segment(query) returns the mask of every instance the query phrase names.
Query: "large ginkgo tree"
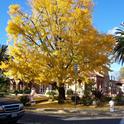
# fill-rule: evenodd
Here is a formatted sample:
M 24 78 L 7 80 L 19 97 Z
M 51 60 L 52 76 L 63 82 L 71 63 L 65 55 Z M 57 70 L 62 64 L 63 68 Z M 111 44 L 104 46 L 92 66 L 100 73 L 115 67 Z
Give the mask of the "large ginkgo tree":
M 12 59 L 7 62 L 1 63 L 1 68 L 5 70 L 5 74 L 9 76 L 13 76 L 13 78 L 17 79 L 21 79 L 27 82 L 32 80 L 40 84 L 43 83 L 49 83 L 56 82 L 59 89 L 63 83 L 72 83 L 74 80 L 74 65 L 77 64 L 78 66 L 78 75 L 81 80 L 86 80 L 90 72 L 96 71 L 104 73 L 104 71 L 108 70 L 110 65 L 111 61 L 110 55 L 114 45 L 115 41 L 113 37 L 109 35 L 99 33 L 93 26 L 92 21 L 92 16 L 93 4 L 91 0 L 30 0 L 29 4 L 31 8 L 29 12 L 30 13 L 26 13 L 21 9 L 20 5 L 10 5 L 9 10 L 10 20 L 8 21 L 8 25 L 6 29 L 8 34 L 8 37 L 11 42 L 9 48 L 9 54 Z M 60 92 L 62 90 L 59 90 L 59 95 L 59 101 L 63 99 Z

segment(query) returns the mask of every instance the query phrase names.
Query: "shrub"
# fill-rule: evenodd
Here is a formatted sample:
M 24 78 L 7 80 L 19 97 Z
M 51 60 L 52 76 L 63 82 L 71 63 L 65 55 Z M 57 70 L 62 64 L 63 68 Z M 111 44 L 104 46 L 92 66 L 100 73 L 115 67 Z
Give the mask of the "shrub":
M 14 91 L 15 95 L 19 94 L 23 94 L 23 90 L 16 90 Z
M 72 102 L 76 104 L 80 103 L 80 97 L 78 95 L 74 96 L 74 94 L 71 98 Z
M 118 105 L 124 105 L 124 96 L 118 95 L 114 98 L 115 103 Z
M 21 104 L 22 102 L 24 106 L 28 105 L 30 101 L 30 100 L 29 96 L 25 95 L 26 96 L 21 96 L 19 97 Z
M 92 91 L 92 93 L 95 97 L 97 100 L 101 100 L 103 96 L 103 95 L 102 91 L 97 90 L 93 90 L 95 91 Z
M 93 99 L 92 98 L 88 96 L 84 96 L 83 98 L 82 96 L 81 103 L 81 104 L 86 105 L 92 105 Z
M 9 92 L 9 80 L 3 77 L 0 77 L 0 92 Z
M 52 96 L 56 95 L 56 92 L 52 91 L 50 91 L 46 93 L 47 95 Z
M 15 90 L 14 93 L 16 96 L 18 94 L 18 90 Z
M 71 95 L 69 96 L 73 95 L 73 90 L 72 89 L 68 89 L 67 91 L 67 95 Z
M 30 89 L 26 89 L 24 90 L 16 90 L 15 89 L 14 94 L 18 95 L 16 94 L 24 94 L 22 93 L 26 94 L 30 94 L 31 90 L 30 92 Z
M 4 93 L 2 92 L 0 92 L 0 97 L 4 97 Z
M 57 93 L 56 91 L 52 90 L 53 91 L 49 91 L 45 94 L 50 96 L 48 97 L 51 98 L 52 98 L 52 100 L 58 99 L 58 97 L 56 97 Z
M 103 96 L 102 101 L 105 102 L 109 102 L 111 99 L 111 97 L 107 96 Z
M 31 92 L 31 90 L 29 89 L 25 89 L 24 92 L 24 94 L 30 94 Z

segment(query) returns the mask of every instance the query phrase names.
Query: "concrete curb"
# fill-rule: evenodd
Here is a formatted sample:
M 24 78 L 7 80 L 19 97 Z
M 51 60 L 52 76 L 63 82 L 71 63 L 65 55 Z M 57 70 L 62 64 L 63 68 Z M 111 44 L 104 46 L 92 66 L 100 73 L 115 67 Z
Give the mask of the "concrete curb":
M 122 117 L 79 117 L 81 118 L 75 117 L 76 118 L 72 117 L 71 119 L 71 117 L 66 119 L 61 119 L 67 121 L 80 120 L 95 120 L 108 119 L 120 119 L 124 118 L 124 116 Z
M 117 111 L 113 112 L 105 111 L 96 111 L 88 110 L 90 111 L 76 110 L 66 110 L 58 109 L 60 110 L 54 109 L 37 109 L 33 110 L 25 110 L 28 112 L 32 112 L 40 114 L 46 114 L 52 116 L 56 116 L 69 117 L 63 120 L 67 120 L 65 121 L 70 120 L 72 120 L 76 118 L 76 120 L 84 120 L 99 119 L 117 119 L 124 118 L 124 111 Z

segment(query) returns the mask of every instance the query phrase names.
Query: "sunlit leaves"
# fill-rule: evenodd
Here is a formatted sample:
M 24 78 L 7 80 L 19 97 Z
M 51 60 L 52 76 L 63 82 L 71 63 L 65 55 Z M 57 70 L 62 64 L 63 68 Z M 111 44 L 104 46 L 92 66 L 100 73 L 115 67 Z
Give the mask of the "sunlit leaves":
M 20 6 L 17 4 L 13 5 L 10 5 L 9 8 L 9 14 L 11 15 L 12 13 L 12 15 L 17 13 L 20 9 Z
M 92 10 L 93 4 L 91 0 L 31 0 L 30 4 L 32 13 L 28 14 L 26 13 L 17 5 L 12 5 L 9 9 L 11 17 L 10 21 L 8 22 L 7 31 L 8 35 L 11 36 L 11 40 L 14 41 L 14 45 L 9 49 L 9 53 L 12 58 L 8 63 L 4 63 L 2 68 L 5 69 L 8 76 L 12 76 L 17 79 L 22 79 L 26 81 L 34 80 L 39 83 L 48 83 L 52 82 L 63 83 L 69 83 L 73 82 L 74 78 L 74 71 L 73 67 L 76 62 L 79 68 L 78 70 L 78 74 L 83 81 L 88 81 L 89 73 L 95 70 L 101 72 L 103 72 L 108 66 L 110 62 L 110 57 L 109 57 L 113 47 L 115 41 L 112 36 L 108 36 L 100 33 L 92 26 Z

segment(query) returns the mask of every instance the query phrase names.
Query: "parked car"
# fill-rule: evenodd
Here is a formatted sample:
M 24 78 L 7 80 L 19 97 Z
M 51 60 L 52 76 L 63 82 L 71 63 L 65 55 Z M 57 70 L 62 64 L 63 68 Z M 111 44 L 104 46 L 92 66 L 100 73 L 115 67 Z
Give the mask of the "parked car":
M 19 118 L 21 118 L 24 114 L 24 107 L 22 103 L 21 103 L 17 100 L 11 99 L 13 98 L 4 97 L 0 97 L 0 123 L 12 123 L 12 124 L 17 122 Z

